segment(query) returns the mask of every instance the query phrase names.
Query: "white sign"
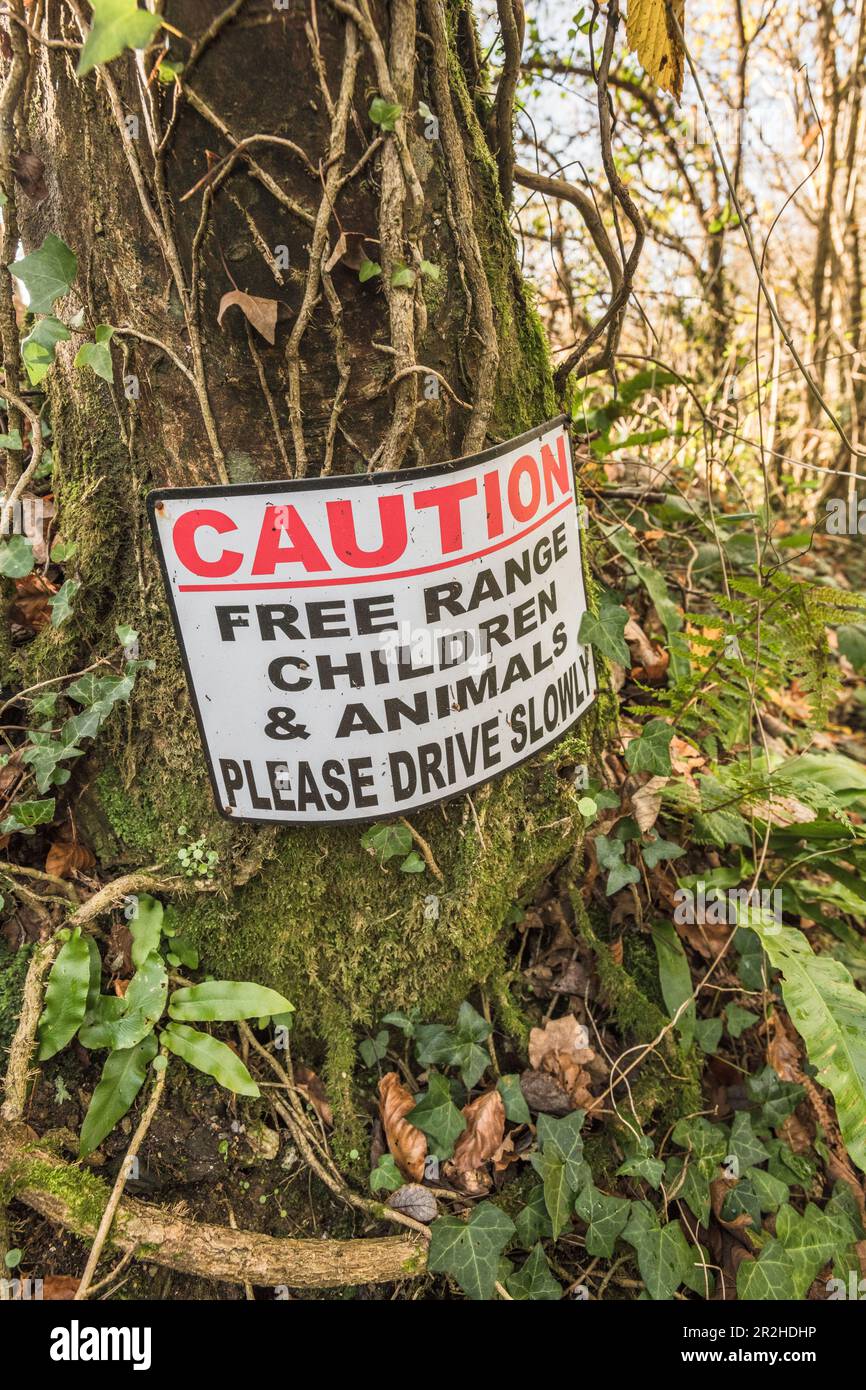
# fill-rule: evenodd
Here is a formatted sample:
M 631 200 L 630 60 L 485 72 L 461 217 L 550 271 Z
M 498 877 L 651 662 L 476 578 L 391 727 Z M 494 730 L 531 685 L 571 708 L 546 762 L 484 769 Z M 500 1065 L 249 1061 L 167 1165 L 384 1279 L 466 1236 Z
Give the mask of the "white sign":
M 592 653 L 577 640 L 585 599 L 573 466 L 565 422 L 560 419 L 478 456 L 424 469 L 275 483 L 158 491 L 148 498 L 151 521 L 219 809 L 233 819 L 293 824 L 372 820 L 408 812 L 467 791 L 537 754 L 561 736 L 591 704 L 596 688 Z

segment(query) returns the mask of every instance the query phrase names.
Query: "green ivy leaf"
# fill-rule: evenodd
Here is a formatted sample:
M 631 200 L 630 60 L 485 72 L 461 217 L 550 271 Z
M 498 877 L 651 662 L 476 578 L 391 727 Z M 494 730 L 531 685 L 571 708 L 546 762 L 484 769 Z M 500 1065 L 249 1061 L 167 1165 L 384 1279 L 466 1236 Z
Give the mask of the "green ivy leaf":
M 725 1021 L 728 1033 L 731 1038 L 737 1040 L 748 1029 L 759 1021 L 758 1016 L 753 1012 L 735 1003 L 729 1003 L 725 1010 Z
M 54 628 L 59 627 L 71 617 L 73 613 L 72 603 L 81 587 L 81 581 L 68 578 L 48 602 L 51 609 L 51 623 Z
M 16 429 L 8 433 L 4 433 L 0 434 L 0 447 L 7 450 L 18 451 L 22 451 L 22 443 L 20 431 Z
M 573 1194 L 578 1191 L 584 1180 L 585 1166 L 583 1159 L 583 1140 L 581 1132 L 586 1111 L 576 1110 L 561 1119 L 544 1114 L 539 1115 L 537 1128 L 538 1142 L 543 1154 L 560 1158 L 566 1166 L 568 1182 Z
M 404 264 L 400 263 L 393 270 L 391 276 L 391 285 L 394 287 L 404 287 L 409 288 L 413 286 L 415 282 L 415 274 L 409 267 Z
M 641 854 L 646 867 L 651 870 L 662 860 L 669 861 L 674 860 L 682 856 L 685 852 L 682 847 L 674 842 L 667 841 L 657 836 L 641 846 Z
M 639 1269 L 649 1295 L 653 1300 L 666 1300 L 671 1298 L 678 1287 L 691 1277 L 695 1261 L 693 1253 L 678 1222 L 673 1221 L 661 1227 L 655 1212 L 646 1202 L 635 1202 L 621 1236 L 635 1249 Z
M 629 617 L 627 609 L 611 601 L 602 601 L 597 614 L 587 610 L 582 617 L 578 637 L 582 645 L 590 644 L 608 659 L 628 668 L 632 664 L 628 647 L 622 636 Z
M 395 128 L 396 121 L 402 114 L 401 104 L 388 102 L 382 96 L 376 96 L 371 102 L 368 113 L 370 119 L 373 124 L 379 125 L 382 130 L 392 132 Z
M 55 809 L 55 798 L 14 803 L 10 809 L 10 813 L 0 825 L 0 834 L 7 834 L 19 832 L 29 833 L 37 825 L 49 823 L 54 819 Z
M 74 366 L 80 368 L 89 367 L 97 376 L 110 383 L 114 380 L 113 366 L 109 343 L 114 331 L 112 327 L 107 325 L 101 325 L 96 328 L 95 341 L 82 344 L 75 356 Z
M 431 1143 L 431 1151 L 443 1160 L 451 1156 L 456 1140 L 466 1127 L 466 1120 L 453 1102 L 449 1085 L 445 1077 L 435 1073 L 430 1075 L 428 1088 L 414 1108 L 406 1116 L 407 1122 L 424 1131 Z
M 605 1194 L 598 1190 L 590 1178 L 579 1191 L 575 1203 L 575 1214 L 587 1224 L 586 1248 L 588 1255 L 609 1258 L 613 1255 L 614 1244 L 626 1225 L 632 1204 L 629 1199 Z
M 530 1193 L 526 1204 L 517 1215 L 515 1219 L 517 1241 L 522 1247 L 528 1249 L 539 1239 L 553 1237 L 553 1228 L 547 1209 L 543 1184 L 538 1184 Z
M 91 27 L 80 56 L 77 71 L 77 76 L 84 76 L 97 65 L 106 63 L 118 56 L 127 48 L 142 49 L 148 45 L 161 24 L 161 17 L 138 8 L 134 0 L 91 0 L 93 14 Z
M 521 1088 L 519 1078 L 516 1074 L 502 1075 L 497 1084 L 497 1088 L 503 1100 L 507 1120 L 516 1124 L 529 1124 L 531 1120 L 530 1112 Z
M 369 1184 L 372 1191 L 383 1191 L 392 1192 L 396 1191 L 404 1184 L 404 1180 L 391 1154 L 389 1153 L 380 1155 L 376 1168 L 371 1171 L 369 1179 Z
M 428 1256 L 428 1269 L 432 1272 L 446 1273 L 452 1276 L 466 1295 L 475 1300 L 491 1299 L 497 1279 L 500 1255 L 515 1232 L 514 1222 L 492 1202 L 484 1201 L 476 1207 L 466 1223 L 453 1216 L 440 1217 L 430 1225 L 431 1238 Z
M 226 1045 L 205 1033 L 182 1024 L 172 1022 L 162 1030 L 161 1041 L 169 1050 L 195 1068 L 213 1077 L 218 1083 L 234 1093 L 257 1098 L 261 1092 L 240 1058 Z
M 709 1055 L 716 1051 L 720 1042 L 723 1030 L 723 1021 L 721 1017 L 698 1019 L 695 1024 L 695 1038 L 702 1052 Z
M 382 272 L 380 264 L 365 257 L 361 264 L 358 274 L 360 283 L 364 283 L 376 277 L 381 276 Z
M 66 326 L 51 314 L 37 320 L 30 332 L 21 342 L 22 359 L 31 385 L 39 385 L 44 379 L 54 362 L 56 343 L 70 339 L 71 334 Z
M 7 541 L 0 543 L 0 574 L 7 578 L 16 579 L 25 577 L 33 571 L 34 559 L 32 544 L 26 537 L 20 534 L 13 534 Z
M 77 274 L 77 259 L 73 251 L 60 239 L 50 232 L 37 250 L 18 260 L 8 264 L 9 272 L 24 285 L 29 296 L 29 307 L 34 313 L 51 315 L 55 300 L 67 294 Z
M 85 1157 L 97 1148 L 132 1105 L 145 1080 L 147 1067 L 156 1055 L 158 1048 L 152 1031 L 132 1048 L 113 1052 L 106 1061 L 101 1078 L 94 1091 L 82 1128 L 79 1147 L 80 1156 Z
M 559 1301 L 562 1296 L 562 1288 L 551 1272 L 550 1267 L 541 1244 L 537 1243 L 518 1272 L 509 1276 L 505 1282 L 505 1286 L 512 1299 L 519 1301 Z
M 674 728 L 659 718 L 653 718 L 645 725 L 639 738 L 631 740 L 625 751 L 625 761 L 630 771 L 634 773 L 647 772 L 653 775 L 669 775 L 673 772 L 670 757 L 670 744 L 674 736 Z
M 393 857 L 407 855 L 412 846 L 412 836 L 407 827 L 394 823 L 374 824 L 361 838 L 361 845 L 378 859 L 382 865 Z

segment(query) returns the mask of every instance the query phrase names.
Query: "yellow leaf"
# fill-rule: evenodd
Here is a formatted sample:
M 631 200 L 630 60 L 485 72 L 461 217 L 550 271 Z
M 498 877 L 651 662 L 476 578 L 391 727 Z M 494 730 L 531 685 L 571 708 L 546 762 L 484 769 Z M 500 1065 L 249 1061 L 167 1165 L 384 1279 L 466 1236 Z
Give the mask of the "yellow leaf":
M 684 30 L 684 0 L 629 0 L 627 19 L 627 40 L 646 72 L 658 85 L 679 100 L 682 94 L 684 53 L 679 37 L 680 30 Z M 670 16 L 669 11 L 674 15 L 680 27 L 679 31 Z

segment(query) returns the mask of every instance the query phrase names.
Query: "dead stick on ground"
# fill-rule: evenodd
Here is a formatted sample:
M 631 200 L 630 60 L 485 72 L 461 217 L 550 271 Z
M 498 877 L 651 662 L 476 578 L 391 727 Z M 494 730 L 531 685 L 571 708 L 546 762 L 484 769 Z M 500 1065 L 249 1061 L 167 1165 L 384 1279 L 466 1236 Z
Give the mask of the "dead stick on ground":
M 89 1255 L 79 1286 L 74 1295 L 74 1301 L 83 1301 L 86 1297 L 109 1233 L 129 1175 L 132 1162 L 136 1157 L 160 1103 L 166 1081 L 167 1065 L 156 1076 L 156 1080 L 146 1107 L 137 1126 L 118 1174 Z M 165 1058 L 164 1050 L 159 1054 Z

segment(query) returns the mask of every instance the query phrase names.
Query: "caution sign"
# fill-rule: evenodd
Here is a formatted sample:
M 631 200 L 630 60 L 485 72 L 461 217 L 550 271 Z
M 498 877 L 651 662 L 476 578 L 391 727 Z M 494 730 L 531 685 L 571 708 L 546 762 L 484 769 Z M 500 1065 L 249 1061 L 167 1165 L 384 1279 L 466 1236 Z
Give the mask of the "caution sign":
M 481 455 L 434 467 L 390 473 L 238 486 L 157 491 L 148 497 L 151 522 L 218 806 L 229 818 L 293 824 L 368 820 L 406 813 L 473 788 L 546 749 L 585 712 L 597 691 L 592 653 L 577 641 L 585 600 L 573 466 L 564 420 L 557 420 Z

